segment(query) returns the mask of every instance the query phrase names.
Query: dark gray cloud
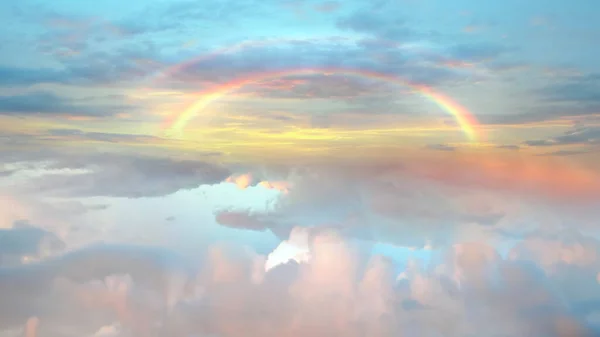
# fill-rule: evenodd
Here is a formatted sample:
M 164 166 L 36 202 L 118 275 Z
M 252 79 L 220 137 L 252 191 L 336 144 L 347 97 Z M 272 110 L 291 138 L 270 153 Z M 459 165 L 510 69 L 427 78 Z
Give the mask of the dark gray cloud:
M 18 171 L 19 170 L 11 169 L 7 169 L 0 167 L 0 177 L 7 177 L 12 175 Z
M 358 99 L 362 96 L 370 97 L 372 101 L 374 95 L 381 96 L 381 99 L 391 99 L 392 94 L 396 96 L 399 89 L 397 85 L 391 85 L 385 82 L 353 78 L 336 75 L 331 76 L 323 75 L 316 75 L 314 76 L 294 76 L 281 80 L 269 81 L 263 85 L 254 86 L 247 88 L 262 97 L 281 98 L 303 98 L 308 99 L 312 98 L 341 99 L 345 101 L 353 101 Z
M 91 335 L 102 327 L 119 320 L 126 324 L 124 312 L 118 308 L 131 310 L 141 303 L 151 303 L 152 299 L 139 302 L 138 288 L 153 292 L 163 301 L 160 306 L 169 307 L 171 299 L 179 300 L 191 291 L 191 282 L 195 281 L 197 270 L 188 260 L 171 249 L 155 246 L 144 246 L 109 244 L 96 244 L 77 249 L 39 262 L 9 267 L 0 267 L 0 294 L 4 300 L 0 306 L 0 329 L 19 328 L 31 317 L 38 317 L 42 335 L 55 337 L 64 336 Z M 127 275 L 134 283 L 136 289 L 119 277 L 110 282 L 109 278 Z M 131 319 L 138 320 L 140 316 L 127 316 Z M 127 327 L 135 332 L 136 325 Z M 147 296 L 151 293 L 141 292 Z
M 547 139 L 541 140 L 532 140 L 523 142 L 525 145 L 535 147 L 553 146 L 576 145 L 591 145 L 600 144 L 600 127 L 594 127 L 576 126 L 576 127 L 568 131 L 561 135 Z
M 314 9 L 318 12 L 329 13 L 338 11 L 342 6 L 341 2 L 335 1 L 325 1 L 322 3 L 318 4 L 314 6 Z
M 156 246 L 101 243 L 88 246 L 61 255 L 48 262 L 57 277 L 64 278 L 80 283 L 96 280 L 101 280 L 110 275 L 129 275 L 137 285 L 148 285 L 159 289 L 166 286 L 166 279 L 168 273 L 181 273 L 189 282 L 193 280 L 197 271 L 183 256 L 168 248 Z
M 591 121 L 596 120 L 600 110 L 600 76 L 597 74 L 582 75 L 561 77 L 559 81 L 552 83 L 540 89 L 533 90 L 532 94 L 539 99 L 537 106 L 533 108 L 524 109 L 511 114 L 495 115 L 481 115 L 477 117 L 483 124 L 515 124 L 532 123 L 553 120 L 557 120 L 565 117 L 569 117 L 574 119 Z
M 310 41 L 302 44 L 287 43 L 278 45 L 267 45 L 260 48 L 248 48 L 235 53 L 219 55 L 211 57 L 207 54 L 176 72 L 170 74 L 155 85 L 164 87 L 193 90 L 197 91 L 199 86 L 214 85 L 214 82 L 225 83 L 237 78 L 261 74 L 265 72 L 307 68 L 335 68 L 372 71 L 392 76 L 411 82 L 435 86 L 444 83 L 454 83 L 469 80 L 474 74 L 447 66 L 441 66 L 442 62 L 448 58 L 441 51 L 424 53 L 414 51 L 407 47 L 383 48 L 375 52 L 368 45 L 352 44 L 341 44 L 334 41 L 329 43 Z M 311 93 L 321 93 L 324 98 L 332 96 L 343 96 L 361 90 L 367 93 L 378 92 L 382 89 L 389 91 L 385 86 L 373 86 L 372 81 L 356 80 L 344 80 L 338 82 L 339 77 L 320 76 L 319 81 L 313 80 L 288 88 L 282 84 L 278 91 L 275 83 L 269 93 L 276 96 L 289 95 L 296 97 L 304 97 Z
M 106 154 L 50 157 L 51 164 L 46 167 L 53 169 L 81 169 L 89 170 L 85 173 L 72 174 L 68 173 L 58 173 L 38 178 L 34 178 L 23 187 L 27 191 L 62 196 L 78 196 L 82 197 L 99 196 L 128 197 L 132 198 L 141 197 L 161 196 L 173 193 L 181 189 L 191 189 L 203 184 L 215 184 L 221 182 L 229 176 L 230 172 L 227 168 L 207 162 L 191 160 L 178 160 L 166 158 L 145 156 Z
M 589 104 L 600 105 L 600 74 L 587 74 L 580 76 L 567 78 L 563 81 L 548 86 L 540 90 L 539 93 L 544 99 L 555 102 L 565 102 L 569 103 L 576 102 L 582 104 Z
M 62 79 L 63 71 L 55 70 L 47 68 L 24 68 L 16 67 L 0 66 L 0 86 L 27 86 L 35 84 L 50 83 L 61 83 Z
M 185 31 L 204 32 L 209 32 L 217 27 L 221 27 L 229 29 L 238 25 L 240 16 L 248 18 L 272 13 L 273 7 L 281 4 L 274 1 L 255 2 L 251 1 L 228 2 L 212 0 L 200 3 L 192 0 L 182 0 L 162 3 L 158 2 L 150 3 L 132 15 L 115 23 L 128 33 L 136 35 L 158 33 L 181 33 Z
M 552 151 L 536 155 L 539 156 L 548 156 L 563 157 L 580 155 L 587 154 L 595 152 L 598 152 L 598 150 L 588 149 L 582 149 L 578 150 L 564 150 Z
M 27 85 L 50 82 L 82 85 L 89 84 L 110 84 L 140 80 L 172 62 L 164 62 L 169 59 L 180 59 L 184 55 L 171 51 L 167 59 L 162 43 L 159 47 L 154 40 L 129 37 L 152 32 L 179 29 L 193 22 L 205 22 L 212 31 L 215 24 L 235 25 L 233 18 L 241 14 L 258 16 L 274 9 L 275 3 L 242 3 L 234 5 L 217 2 L 206 11 L 208 4 L 199 5 L 191 0 L 165 4 L 152 4 L 135 16 L 134 20 L 116 23 L 95 19 L 72 17 L 46 9 L 45 22 L 59 21 L 47 36 L 40 37 L 39 51 L 54 53 L 75 52 L 65 59 L 58 59 L 65 69 L 3 69 L 7 74 L 0 82 L 4 85 Z M 198 89 L 198 84 L 225 81 L 245 74 L 285 68 L 312 67 L 346 67 L 373 70 L 396 75 L 415 82 L 431 85 L 447 82 L 467 80 L 469 76 L 452 69 L 440 67 L 440 62 L 453 57 L 460 57 L 467 61 L 485 59 L 491 61 L 505 52 L 506 48 L 488 44 L 460 44 L 443 51 L 414 55 L 398 48 L 395 38 L 412 36 L 408 24 L 389 11 L 380 9 L 383 4 L 374 4 L 366 11 L 358 11 L 347 17 L 340 17 L 338 24 L 340 28 L 369 34 L 373 36 L 353 45 L 344 45 L 335 40 L 328 44 L 318 43 L 290 43 L 286 46 L 267 46 L 246 51 L 217 57 L 191 66 L 175 76 L 175 80 L 161 85 Z M 111 45 L 102 49 L 102 38 L 95 31 L 112 31 Z M 76 39 L 64 37 L 73 27 L 84 27 Z M 373 51 L 374 43 L 381 46 Z M 410 42 L 403 38 L 401 42 Z
M 452 59 L 462 60 L 471 62 L 478 61 L 494 60 L 507 53 L 515 51 L 515 49 L 507 46 L 491 43 L 471 43 L 467 44 L 458 44 L 451 47 L 449 51 Z M 500 68 L 500 65 L 495 65 L 499 68 Z
M 441 151 L 454 151 L 458 148 L 449 145 L 443 144 L 430 144 L 426 146 L 427 149 Z
M 49 129 L 46 134 L 49 136 L 63 137 L 72 141 L 86 140 L 114 143 L 146 143 L 160 140 L 162 138 L 146 135 L 124 134 L 115 133 L 93 132 L 86 132 L 76 129 Z
M 348 237 L 370 240 L 406 246 L 424 246 L 428 238 L 432 244 L 442 244 L 451 239 L 454 230 L 466 224 L 480 226 L 486 231 L 500 221 L 505 213 L 483 197 L 479 198 L 476 209 L 465 210 L 457 208 L 448 201 L 464 198 L 471 200 L 470 192 L 465 189 L 440 186 L 408 174 L 399 166 L 390 172 L 395 178 L 385 178 L 384 168 L 361 171 L 361 168 L 340 167 L 332 170 L 308 170 L 313 173 L 311 177 L 303 176 L 290 181 L 292 187 L 271 210 L 263 213 L 244 210 L 230 210 L 219 212 L 216 221 L 224 226 L 262 231 L 268 229 L 280 237 L 285 237 L 294 226 L 334 228 Z
M 62 251 L 66 247 L 63 241 L 54 234 L 50 232 L 32 225 L 25 221 L 16 221 L 12 229 L 0 229 L 0 266 L 20 264 L 22 258 L 39 258 L 46 254 L 50 254 Z
M 499 145 L 495 147 L 499 149 L 514 150 L 519 150 L 520 148 L 520 146 L 516 145 Z
M 34 114 L 47 115 L 61 115 L 84 116 L 108 116 L 124 112 L 131 112 L 136 109 L 132 106 L 124 104 L 120 105 L 84 105 L 76 104 L 76 101 L 72 100 L 47 92 L 38 92 L 40 91 L 12 96 L 0 96 L 0 114 L 17 115 L 30 115 Z
M 358 33 L 369 34 L 375 37 L 387 40 L 404 40 L 408 38 L 413 38 L 418 34 L 411 28 L 410 24 L 396 13 L 394 14 L 371 10 L 362 11 L 357 11 L 346 17 L 340 18 L 337 23 L 337 27 L 344 30 L 349 30 Z
M 477 116 L 479 123 L 491 125 L 500 125 L 523 124 L 558 120 L 562 118 L 582 119 L 595 118 L 600 110 L 600 104 L 586 103 L 579 103 L 567 105 L 562 104 L 558 105 L 549 104 L 541 99 L 538 107 L 525 109 L 509 114 L 481 114 Z
M 66 59 L 56 59 L 64 65 L 60 69 L 48 68 L 36 68 L 12 67 L 6 66 L 0 67 L 0 86 L 26 86 L 49 83 L 76 85 L 95 85 L 102 84 L 106 85 L 124 82 L 134 82 L 144 78 L 154 70 L 157 65 L 153 61 L 160 62 L 159 50 L 151 43 L 143 43 L 135 41 L 126 43 L 123 47 L 112 48 L 107 51 L 90 48 L 79 51 Z M 48 42 L 52 39 L 44 39 L 51 45 L 38 47 L 44 49 L 51 48 L 50 52 L 58 53 L 65 48 L 59 43 Z
M 217 222 L 222 225 L 228 227 L 238 229 L 246 229 L 250 230 L 261 231 L 266 230 L 274 226 L 274 224 L 269 222 L 262 219 L 260 215 L 249 214 L 246 212 L 241 212 L 221 211 L 216 213 L 215 217 Z

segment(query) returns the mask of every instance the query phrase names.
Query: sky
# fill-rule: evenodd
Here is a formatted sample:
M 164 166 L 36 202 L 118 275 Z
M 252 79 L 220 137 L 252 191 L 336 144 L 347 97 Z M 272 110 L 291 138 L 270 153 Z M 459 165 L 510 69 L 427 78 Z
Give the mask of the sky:
M 0 336 L 236 337 L 247 336 L 402 336 L 451 337 L 600 336 L 600 62 L 599 2 L 588 0 L 571 1 L 375 0 L 371 1 L 255 0 L 22 1 L 0 4 L 0 248 Z

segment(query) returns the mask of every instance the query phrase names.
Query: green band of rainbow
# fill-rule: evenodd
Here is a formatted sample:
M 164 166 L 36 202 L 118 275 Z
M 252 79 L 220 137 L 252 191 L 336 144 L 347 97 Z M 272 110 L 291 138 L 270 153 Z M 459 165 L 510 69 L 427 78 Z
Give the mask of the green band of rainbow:
M 418 84 L 414 84 L 395 76 L 368 70 L 364 70 L 341 68 L 328 68 L 298 68 L 275 71 L 255 73 L 238 78 L 205 91 L 199 93 L 200 98 L 178 115 L 166 119 L 164 125 L 167 130 L 172 133 L 181 133 L 187 124 L 205 108 L 210 103 L 234 91 L 242 88 L 247 85 L 265 80 L 297 75 L 324 74 L 331 74 L 348 75 L 385 81 L 407 87 L 413 90 L 437 105 L 444 111 L 453 116 L 458 125 L 471 142 L 478 139 L 476 130 L 478 123 L 476 119 L 467 109 L 448 97 L 426 86 Z

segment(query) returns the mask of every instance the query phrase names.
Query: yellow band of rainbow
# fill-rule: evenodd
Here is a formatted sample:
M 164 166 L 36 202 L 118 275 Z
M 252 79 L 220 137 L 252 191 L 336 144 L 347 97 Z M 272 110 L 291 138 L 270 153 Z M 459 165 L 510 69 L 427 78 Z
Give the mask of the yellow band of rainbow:
M 434 103 L 453 117 L 460 128 L 470 141 L 476 141 L 478 137 L 476 130 L 478 123 L 476 119 L 467 109 L 443 94 L 435 91 L 428 86 L 412 83 L 395 76 L 368 70 L 326 67 L 327 68 L 298 68 L 266 72 L 254 73 L 238 78 L 199 93 L 200 98 L 179 114 L 166 119 L 163 124 L 169 133 L 181 133 L 188 123 L 212 102 L 221 98 L 232 92 L 250 84 L 266 80 L 298 75 L 332 74 L 353 76 L 384 81 L 400 85 L 411 89 Z

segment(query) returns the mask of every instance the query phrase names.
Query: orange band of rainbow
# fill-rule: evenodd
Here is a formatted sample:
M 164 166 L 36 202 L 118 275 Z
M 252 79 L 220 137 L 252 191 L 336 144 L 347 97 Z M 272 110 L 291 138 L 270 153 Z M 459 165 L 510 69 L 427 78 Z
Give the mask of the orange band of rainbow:
M 343 68 L 328 68 L 298 68 L 276 71 L 255 73 L 242 77 L 233 80 L 208 90 L 199 93 L 200 98 L 181 113 L 173 117 L 167 118 L 164 124 L 169 133 L 181 133 L 190 120 L 191 120 L 212 102 L 234 91 L 242 88 L 247 85 L 261 81 L 289 76 L 298 75 L 324 74 L 328 75 L 333 74 L 348 75 L 384 81 L 407 87 L 427 98 L 453 117 L 458 125 L 471 142 L 478 139 L 476 130 L 478 123 L 475 117 L 465 108 L 448 97 L 435 91 L 429 87 L 423 85 L 411 83 L 395 76 L 368 70 L 351 69 Z

